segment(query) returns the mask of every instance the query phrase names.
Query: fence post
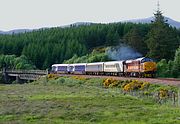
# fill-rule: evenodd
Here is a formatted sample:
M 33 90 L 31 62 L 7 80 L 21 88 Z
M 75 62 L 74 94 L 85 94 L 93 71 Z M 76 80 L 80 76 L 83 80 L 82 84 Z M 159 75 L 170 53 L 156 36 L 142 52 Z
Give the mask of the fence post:
M 6 71 L 6 68 L 3 68 L 2 73 L 2 74 L 4 78 L 5 83 L 9 83 L 9 79 L 8 75 Z
M 46 69 L 45 81 L 44 84 L 46 85 L 48 81 L 48 69 Z
M 17 76 L 16 77 L 16 83 L 20 83 L 20 79 L 19 75 Z
M 180 87 L 178 88 L 177 101 L 177 106 L 180 107 Z
M 176 106 L 176 94 L 177 93 L 173 92 L 172 93 L 173 105 Z M 178 98 L 178 97 L 177 96 L 177 98 Z

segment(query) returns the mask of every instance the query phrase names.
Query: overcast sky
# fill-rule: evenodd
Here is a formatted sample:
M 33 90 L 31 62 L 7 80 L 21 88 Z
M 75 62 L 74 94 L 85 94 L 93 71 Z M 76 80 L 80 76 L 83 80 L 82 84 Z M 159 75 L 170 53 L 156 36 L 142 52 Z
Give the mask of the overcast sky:
M 123 20 L 142 18 L 153 16 L 153 12 L 157 9 L 157 0 L 0 0 L 0 29 L 5 31 L 14 29 L 18 29 L 27 28 L 29 29 L 45 27 L 51 27 L 65 25 L 70 24 L 76 22 L 97 22 L 101 23 L 116 22 Z M 159 0 L 161 9 L 164 13 L 164 15 L 169 17 L 177 21 L 180 21 L 180 0 Z

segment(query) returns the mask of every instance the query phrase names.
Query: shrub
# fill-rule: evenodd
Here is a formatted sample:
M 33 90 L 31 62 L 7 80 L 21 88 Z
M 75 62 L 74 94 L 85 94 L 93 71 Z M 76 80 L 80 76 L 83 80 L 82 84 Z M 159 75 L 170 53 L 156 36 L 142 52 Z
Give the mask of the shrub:
M 166 89 L 160 89 L 159 94 L 160 99 L 167 98 L 168 96 L 168 90 Z
M 81 76 L 73 76 L 72 78 L 77 80 L 81 80 L 84 81 L 88 78 Z
M 150 83 L 148 82 L 143 82 L 141 86 L 141 90 L 148 89 L 150 85 Z
M 58 77 L 58 75 L 54 74 L 48 74 L 48 79 L 57 79 Z
M 147 89 L 149 88 L 150 84 L 149 82 L 144 82 L 136 80 L 132 80 L 128 82 L 127 80 L 125 84 L 124 82 L 124 85 L 122 87 L 124 91 L 138 90 L 142 90 Z
M 65 83 L 66 79 L 62 78 L 58 78 L 57 81 L 57 83 L 63 83 L 61 84 Z
M 115 80 L 111 78 L 108 78 L 104 80 L 103 83 L 103 84 L 105 88 L 112 87 L 117 87 L 121 82 L 117 80 Z
M 121 88 L 125 91 L 140 90 L 148 89 L 150 85 L 150 83 L 148 82 L 144 82 L 136 80 L 124 80 L 126 81 L 119 80 L 115 80 L 111 78 L 108 78 L 104 80 L 103 83 L 103 84 L 105 88 L 112 87 L 117 87 Z

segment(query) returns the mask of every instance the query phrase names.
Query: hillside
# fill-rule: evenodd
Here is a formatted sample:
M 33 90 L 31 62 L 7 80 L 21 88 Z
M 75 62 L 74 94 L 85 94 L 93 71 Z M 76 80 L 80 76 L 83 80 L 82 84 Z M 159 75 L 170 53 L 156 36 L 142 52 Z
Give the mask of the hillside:
M 138 23 L 142 23 L 143 24 L 148 23 L 148 24 L 152 22 L 153 20 L 154 22 L 154 17 L 147 17 L 149 18 L 135 19 L 134 19 L 122 21 L 120 22 L 127 22 Z M 180 27 L 180 22 L 174 20 L 168 17 L 165 17 L 165 20 L 167 20 L 167 23 L 171 25 L 172 27 L 176 27 L 178 30 Z
M 122 42 L 121 40 L 126 33 L 134 27 L 141 27 L 145 29 L 146 30 L 148 30 L 148 25 L 139 24 L 121 23 L 118 23 L 114 24 L 97 24 L 81 26 L 75 26 L 63 28 L 57 28 L 43 29 L 31 32 L 27 32 L 22 34 L 4 35 L 0 35 L 0 54 L 10 55 L 14 54 L 17 56 L 25 55 L 36 67 L 40 69 L 44 69 L 50 67 L 52 64 L 57 63 L 61 63 L 65 60 L 72 58 L 75 54 L 78 56 L 83 56 L 81 55 L 89 54 L 95 47 L 102 46 L 111 46 L 116 45 Z M 144 37 L 148 31 L 142 33 Z
M 32 32 L 33 30 L 48 29 L 53 27 L 44 27 L 43 29 L 43 27 L 39 29 L 18 29 L 7 31 L 1 31 L 0 29 L 0 34 L 14 34 L 12 33 L 16 34 L 28 32 Z M 122 23 L 126 22 L 137 23 L 141 23 L 143 24 L 148 23 L 148 24 L 152 22 L 154 19 L 154 17 L 147 17 L 149 18 L 136 19 L 132 19 L 123 21 L 119 21 Z M 97 24 L 96 23 L 90 22 L 75 22 L 77 23 L 73 23 L 69 25 L 58 26 L 56 27 L 62 28 L 66 28 L 74 26 L 74 27 L 83 26 L 88 26 L 93 24 Z M 165 21 L 166 19 L 170 25 L 177 28 L 178 30 L 180 27 L 180 22 L 174 20 L 168 17 L 165 17 Z
M 17 29 L 6 31 L 1 31 L 0 29 L 0 34 L 8 34 L 6 35 L 10 34 L 8 35 L 14 34 L 18 34 L 23 33 L 30 32 L 38 30 L 47 29 L 54 28 L 52 27 L 43 27 L 39 29 Z M 56 27 L 63 28 L 75 27 L 82 26 L 86 26 L 91 25 L 96 23 L 86 22 L 75 22 L 77 23 L 73 23 L 69 25 L 58 26 Z
M 34 30 L 26 29 L 14 29 L 16 30 L 4 31 L 0 31 L 0 34 L 10 34 L 8 35 L 12 34 L 16 34 L 28 32 L 32 32 Z

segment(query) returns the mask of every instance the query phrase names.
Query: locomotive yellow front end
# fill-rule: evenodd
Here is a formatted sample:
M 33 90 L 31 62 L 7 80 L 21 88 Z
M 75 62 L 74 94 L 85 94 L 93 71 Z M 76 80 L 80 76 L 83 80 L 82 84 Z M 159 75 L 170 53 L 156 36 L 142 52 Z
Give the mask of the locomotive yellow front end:
M 143 62 L 142 60 L 141 64 L 142 70 L 140 71 L 144 73 L 142 73 L 143 75 L 143 77 L 155 77 L 155 76 L 157 69 L 157 65 L 154 61 L 153 63 L 153 60 L 148 58 L 149 59 Z

